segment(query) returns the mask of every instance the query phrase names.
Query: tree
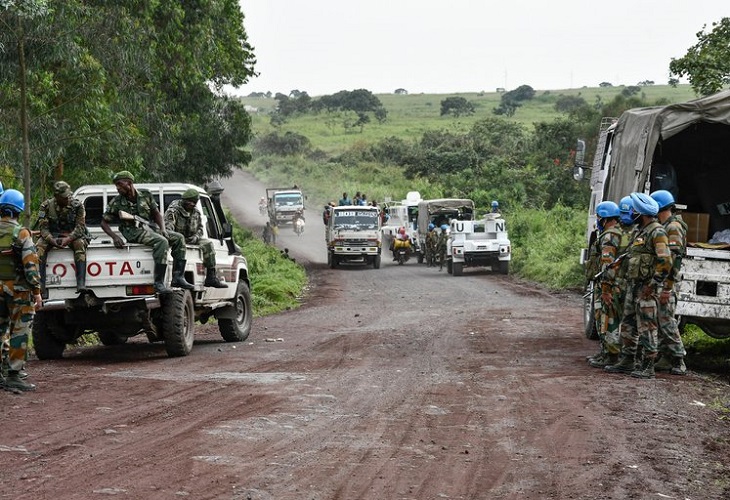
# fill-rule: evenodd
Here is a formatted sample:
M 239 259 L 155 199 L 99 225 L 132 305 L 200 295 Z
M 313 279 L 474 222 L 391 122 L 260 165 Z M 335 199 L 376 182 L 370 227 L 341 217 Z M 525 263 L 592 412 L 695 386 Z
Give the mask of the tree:
M 440 116 L 451 114 L 457 117 L 464 115 L 472 115 L 475 111 L 475 105 L 464 98 L 465 97 L 457 96 L 455 97 L 449 97 L 441 101 Z
M 599 82 L 599 87 L 604 88 L 613 87 L 613 85 L 609 82 L 605 81 L 600 83 Z
M 513 116 L 518 107 L 522 106 L 522 103 L 533 98 L 535 94 L 535 90 L 529 85 L 522 85 L 517 88 L 505 93 L 501 94 L 501 102 L 499 106 L 493 109 L 493 113 L 497 115 Z
M 582 107 L 587 107 L 588 105 L 583 97 L 577 96 L 567 95 L 569 96 L 561 96 L 556 100 L 555 107 L 556 111 L 563 113 L 570 113 Z
M 676 85 L 679 77 L 688 77 L 691 85 L 695 92 L 704 96 L 717 92 L 730 83 L 730 18 L 726 17 L 720 21 L 712 24 L 712 31 L 706 32 L 707 25 L 703 25 L 703 30 L 697 33 L 698 43 L 689 48 L 685 56 L 678 59 L 673 58 L 669 64 L 670 76 L 670 84 Z

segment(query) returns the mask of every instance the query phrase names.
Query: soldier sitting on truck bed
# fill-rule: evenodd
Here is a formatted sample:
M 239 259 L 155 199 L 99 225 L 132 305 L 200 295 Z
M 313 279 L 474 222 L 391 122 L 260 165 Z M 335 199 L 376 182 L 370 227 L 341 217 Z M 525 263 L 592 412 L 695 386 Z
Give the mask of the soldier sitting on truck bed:
M 40 237 L 36 243 L 37 253 L 40 261 L 39 268 L 42 288 L 45 289 L 46 273 L 46 264 L 48 251 L 53 248 L 63 248 L 72 247 L 74 254 L 77 293 L 86 292 L 86 250 L 89 237 L 86 227 L 85 218 L 86 214 L 84 206 L 81 202 L 72 197 L 72 192 L 69 184 L 64 181 L 57 181 L 53 187 L 54 196 L 41 204 L 38 216 L 38 222 Z
M 202 217 L 196 206 L 199 199 L 199 192 L 191 187 L 183 193 L 181 199 L 173 201 L 165 212 L 164 217 L 166 229 L 170 232 L 177 232 L 183 235 L 187 244 L 198 245 L 202 251 L 203 263 L 207 271 L 204 286 L 215 288 L 227 288 L 227 285 L 221 282 L 216 273 L 216 258 L 214 249 L 211 241 L 203 237 Z
M 151 192 L 145 189 L 137 189 L 134 185 L 134 176 L 128 171 L 120 171 L 113 176 L 113 181 L 119 194 L 109 202 L 101 223 L 102 230 L 112 238 L 115 248 L 124 248 L 124 241 L 111 228 L 109 223 L 116 220 L 120 221 L 119 229 L 126 240 L 131 243 L 138 243 L 152 247 L 155 264 L 154 275 L 154 288 L 157 293 L 170 293 L 164 282 L 167 269 L 167 253 L 170 248 L 173 260 L 173 274 L 171 286 L 191 290 L 195 287 L 186 281 L 184 275 L 186 262 L 184 237 L 179 233 L 166 230 L 162 215 Z M 139 217 L 145 222 L 143 224 L 136 220 L 121 220 L 120 211 Z M 151 227 L 152 222 L 156 223 L 158 232 Z

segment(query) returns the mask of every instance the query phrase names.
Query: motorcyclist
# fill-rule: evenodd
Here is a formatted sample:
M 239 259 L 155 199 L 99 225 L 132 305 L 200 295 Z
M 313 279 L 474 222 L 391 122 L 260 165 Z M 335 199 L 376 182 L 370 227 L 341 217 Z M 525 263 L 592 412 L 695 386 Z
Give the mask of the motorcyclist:
M 400 227 L 393 242 L 393 260 L 397 262 L 398 254 L 398 250 L 402 249 L 406 249 L 406 256 L 410 256 L 411 247 L 411 243 L 405 227 Z

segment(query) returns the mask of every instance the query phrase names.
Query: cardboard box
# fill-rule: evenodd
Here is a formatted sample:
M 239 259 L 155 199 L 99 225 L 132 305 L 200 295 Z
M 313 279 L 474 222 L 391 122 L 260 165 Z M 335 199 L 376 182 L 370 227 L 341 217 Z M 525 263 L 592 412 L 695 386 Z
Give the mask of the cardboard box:
M 695 243 L 697 242 L 706 243 L 709 238 L 708 234 L 709 228 L 709 223 L 710 215 L 706 213 L 694 213 L 684 212 L 680 215 L 688 227 L 687 236 L 687 243 Z

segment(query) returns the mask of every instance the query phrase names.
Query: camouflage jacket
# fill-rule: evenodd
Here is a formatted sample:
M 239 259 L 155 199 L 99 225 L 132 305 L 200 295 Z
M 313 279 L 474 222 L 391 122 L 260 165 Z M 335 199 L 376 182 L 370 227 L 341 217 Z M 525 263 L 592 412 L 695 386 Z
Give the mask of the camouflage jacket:
M 43 201 L 39 209 L 38 220 L 38 226 L 41 238 L 48 242 L 61 234 L 67 235 L 73 240 L 86 237 L 87 233 L 85 220 L 86 214 L 84 206 L 80 201 L 74 198 L 69 198 L 69 204 L 64 207 L 60 207 L 54 197 Z
M 168 231 L 174 231 L 183 235 L 187 244 L 198 244 L 203 237 L 202 217 L 197 208 L 189 213 L 183 206 L 180 199 L 171 202 L 164 215 L 165 226 Z
M 137 200 L 131 200 L 119 194 L 110 201 L 103 215 L 103 219 L 107 222 L 119 221 L 119 211 L 122 210 L 133 215 L 137 215 L 144 219 L 151 222 L 155 222 L 152 217 L 152 213 L 159 209 L 157 204 L 151 192 L 145 189 L 136 189 L 137 193 Z M 120 221 L 120 225 L 136 226 L 136 221 Z

